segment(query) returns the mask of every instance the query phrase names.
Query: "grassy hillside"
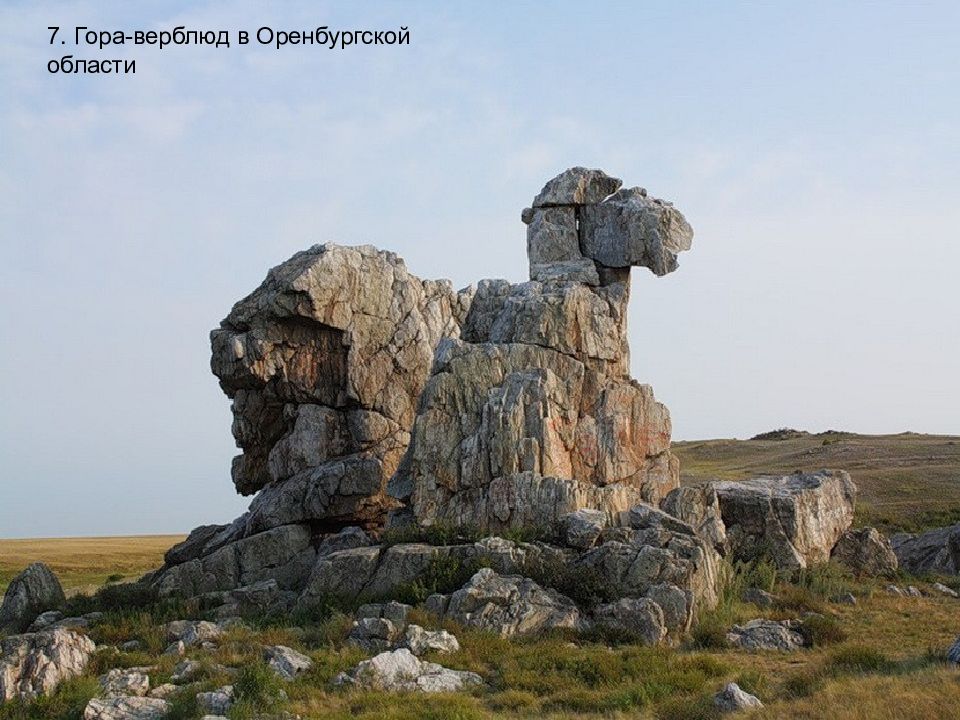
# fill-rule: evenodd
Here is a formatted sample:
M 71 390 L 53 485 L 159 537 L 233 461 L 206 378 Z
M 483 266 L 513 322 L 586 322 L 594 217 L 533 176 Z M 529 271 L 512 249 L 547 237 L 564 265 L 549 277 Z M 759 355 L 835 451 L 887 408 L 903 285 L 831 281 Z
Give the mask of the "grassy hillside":
M 66 538 L 0 540 L 0 593 L 4 590 L 11 579 L 31 562 L 42 561 L 48 564 L 58 576 L 68 595 L 80 591 L 91 591 L 110 579 L 114 581 L 135 579 L 144 573 L 161 565 L 163 556 L 168 548 L 184 539 L 184 535 L 155 535 L 147 536 Z
M 764 473 L 789 473 L 799 470 L 810 471 L 825 468 L 845 469 L 850 472 L 859 489 L 856 525 L 876 525 L 887 531 L 900 530 L 914 531 L 960 521 L 960 437 L 904 433 L 896 435 L 860 435 L 852 433 L 829 432 L 820 434 L 786 433 L 785 439 L 692 441 L 673 443 L 674 452 L 680 457 L 682 483 L 691 484 L 716 479 L 740 479 Z

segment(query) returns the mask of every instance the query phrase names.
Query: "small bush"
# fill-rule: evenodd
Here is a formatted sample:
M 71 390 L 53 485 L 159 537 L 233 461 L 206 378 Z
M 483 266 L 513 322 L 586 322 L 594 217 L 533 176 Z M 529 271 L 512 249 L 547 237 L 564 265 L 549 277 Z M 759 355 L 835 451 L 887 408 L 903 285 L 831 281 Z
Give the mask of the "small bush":
M 259 661 L 244 666 L 240 671 L 233 684 L 236 701 L 238 705 L 242 705 L 252 710 L 267 710 L 278 707 L 282 703 L 285 694 L 283 681 L 265 662 Z
M 786 697 L 794 699 L 808 697 L 818 691 L 821 687 L 823 683 L 823 679 L 821 675 L 813 672 L 806 671 L 789 676 L 783 683 L 783 692 Z
M 691 634 L 692 643 L 695 647 L 705 649 L 728 649 L 730 644 L 727 638 L 728 625 L 720 617 L 710 614 L 705 614 L 694 628 Z
M 11 701 L 6 703 L 0 702 L 0 720 L 81 720 L 86 703 L 101 691 L 97 678 L 81 677 L 63 682 L 52 695 L 40 697 L 31 702 Z
M 113 573 L 106 578 L 106 583 L 110 584 L 111 583 L 117 583 L 123 580 L 126 577 L 120 573 Z
M 751 694 L 759 696 L 764 696 L 769 695 L 769 683 L 768 678 L 762 671 L 755 669 L 747 669 L 742 672 L 736 677 L 735 682 L 745 691 Z
M 700 695 L 692 698 L 688 697 L 674 698 L 665 702 L 657 709 L 656 716 L 657 720 L 715 720 L 721 716 L 714 703 L 711 695 Z
M 398 588 L 391 593 L 390 598 L 397 601 L 414 605 L 420 604 L 429 596 L 435 593 L 449 593 L 461 588 L 482 566 L 480 562 L 476 560 L 463 561 L 459 558 L 449 554 L 439 554 L 434 556 L 423 574 L 411 583 Z
M 552 556 L 542 557 L 527 558 L 523 563 L 518 573 L 533 580 L 544 587 L 551 588 L 573 600 L 580 607 L 590 608 L 600 604 L 614 601 L 623 595 L 615 585 L 608 582 L 601 572 L 593 568 L 573 566 L 562 558 Z
M 829 661 L 830 666 L 834 671 L 855 673 L 888 672 L 896 668 L 896 663 L 880 650 L 864 646 L 855 645 L 842 648 L 834 652 Z
M 806 644 L 811 647 L 818 647 L 843 642 L 847 637 L 847 633 L 837 619 L 828 615 L 811 614 L 804 619 L 799 629 L 804 638 Z

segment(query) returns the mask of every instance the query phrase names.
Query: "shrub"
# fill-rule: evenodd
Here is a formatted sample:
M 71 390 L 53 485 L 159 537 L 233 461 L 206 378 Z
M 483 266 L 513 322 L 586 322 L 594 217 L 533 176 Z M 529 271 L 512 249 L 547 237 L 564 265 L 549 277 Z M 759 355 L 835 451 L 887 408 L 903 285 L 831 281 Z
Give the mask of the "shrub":
M 575 567 L 563 559 L 554 556 L 542 557 L 526 558 L 519 569 L 518 573 L 533 580 L 544 587 L 551 588 L 573 600 L 580 607 L 590 608 L 596 605 L 617 600 L 622 594 L 614 584 L 608 582 L 597 569 L 582 567 Z
M 0 702 L 0 720 L 81 720 L 86 703 L 100 692 L 98 679 L 89 677 L 80 677 L 62 683 L 52 695 L 40 697 L 31 702 L 11 701 L 6 703 Z
M 712 613 L 703 615 L 691 634 L 692 642 L 695 647 L 705 649 L 728 649 L 730 644 L 727 638 L 728 623 L 724 622 L 722 617 Z
M 745 691 L 754 695 L 768 695 L 769 684 L 767 676 L 758 669 L 748 669 L 743 671 L 736 677 L 735 682 Z
M 896 668 L 896 663 L 881 651 L 867 646 L 854 645 L 838 649 L 833 654 L 829 661 L 830 668 L 840 672 L 866 673 L 871 672 L 888 672 Z
M 398 588 L 390 594 L 390 599 L 414 605 L 422 603 L 429 595 L 436 593 L 449 593 L 461 588 L 482 566 L 478 560 L 464 561 L 457 557 L 447 554 L 438 554 L 433 557 L 422 575 L 412 582 Z
M 715 706 L 711 695 L 702 695 L 691 698 L 687 697 L 675 698 L 669 700 L 659 707 L 656 714 L 657 720 L 715 720 L 720 717 L 720 713 Z
M 847 637 L 847 633 L 837 619 L 828 615 L 811 614 L 804 619 L 799 630 L 808 646 L 817 647 L 843 642 Z
M 823 683 L 823 677 L 818 673 L 805 671 L 800 673 L 789 676 L 783 683 L 783 693 L 789 698 L 802 698 L 810 696 L 819 690 Z
M 242 716 L 247 712 L 251 712 L 274 709 L 280 706 L 285 699 L 284 682 L 265 662 L 259 661 L 244 666 L 240 671 L 233 684 L 238 714 Z

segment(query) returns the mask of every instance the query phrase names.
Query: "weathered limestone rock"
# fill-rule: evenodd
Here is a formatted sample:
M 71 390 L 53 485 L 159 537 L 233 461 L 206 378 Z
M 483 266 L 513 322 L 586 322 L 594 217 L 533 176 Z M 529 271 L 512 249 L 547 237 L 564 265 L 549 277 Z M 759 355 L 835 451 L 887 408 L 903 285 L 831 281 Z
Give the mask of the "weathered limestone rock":
M 736 712 L 752 708 L 762 708 L 763 704 L 757 697 L 743 690 L 735 683 L 731 682 L 726 685 L 723 690 L 717 693 L 714 697 L 714 705 L 721 713 Z
M 14 633 L 26 630 L 40 613 L 62 607 L 66 601 L 61 585 L 53 572 L 43 563 L 37 562 L 30 565 L 10 581 L 0 607 L 0 632 Z
M 407 626 L 402 642 L 403 646 L 407 648 L 416 656 L 420 656 L 428 652 L 436 652 L 445 654 L 457 652 L 460 648 L 457 638 L 445 630 L 427 630 L 418 625 L 412 624 Z
M 949 664 L 954 667 L 960 666 L 960 635 L 957 638 L 947 651 L 946 658 Z
M 898 560 L 888 539 L 879 531 L 871 527 L 866 527 L 855 530 L 849 530 L 842 535 L 832 550 L 832 557 L 858 574 L 873 576 L 890 576 L 897 572 Z
M 621 189 L 603 202 L 583 207 L 580 216 L 580 240 L 583 254 L 608 267 L 645 266 L 657 275 L 664 275 L 677 269 L 677 253 L 690 249 L 693 232 L 683 215 L 669 203 L 649 196 L 644 188 Z
M 227 685 L 211 691 L 197 693 L 196 698 L 196 705 L 200 712 L 207 714 L 220 715 L 226 715 L 232 707 L 234 702 L 233 686 Z
M 742 596 L 742 600 L 764 608 L 774 607 L 777 603 L 779 599 L 774 595 L 762 589 L 753 587 L 745 590 Z
M 115 697 L 106 699 L 96 698 L 90 700 L 84 710 L 83 720 L 163 720 L 170 708 L 169 704 L 165 699 L 145 697 Z
M 561 516 L 560 520 L 563 539 L 566 545 L 579 549 L 588 549 L 594 546 L 607 524 L 607 518 L 602 511 L 588 509 L 581 509 Z
M 620 179 L 609 176 L 601 170 L 584 168 L 578 166 L 566 170 L 548 182 L 533 201 L 533 208 L 561 206 L 589 205 L 599 203 L 619 189 L 622 184 Z
M 398 628 L 388 619 L 380 617 L 362 617 L 355 621 L 347 637 L 347 643 L 358 647 L 367 652 L 376 653 L 387 650 L 395 646 L 400 638 L 402 631 Z
M 120 668 L 113 668 L 104 675 L 100 676 L 99 681 L 104 698 L 135 696 L 143 696 L 147 694 L 150 688 L 150 679 L 146 673 L 137 668 L 124 669 Z
M 402 648 L 393 651 L 383 652 L 368 660 L 363 661 L 348 673 L 342 673 L 336 677 L 333 684 L 344 685 L 354 685 L 370 689 L 390 691 L 408 691 L 429 693 L 440 692 L 455 692 L 476 685 L 482 684 L 482 678 L 475 673 L 448 669 L 438 664 L 421 661 L 411 653 L 410 649 Z
M 277 645 L 265 647 L 263 653 L 264 659 L 279 677 L 285 680 L 292 680 L 298 675 L 310 669 L 314 662 L 306 655 L 286 646 Z
M 742 625 L 735 625 L 727 634 L 727 639 L 731 644 L 746 650 L 776 650 L 788 652 L 803 648 L 803 636 L 792 628 L 793 624 L 789 621 L 778 621 L 762 619 L 754 619 Z
M 298 588 L 308 575 L 316 559 L 316 551 L 312 544 L 313 535 L 309 525 L 285 525 L 230 542 L 201 557 L 168 567 L 163 568 L 147 580 L 157 586 L 161 596 L 190 597 L 221 590 L 229 590 L 272 579 L 283 589 Z
M 930 586 L 935 590 L 941 594 L 954 598 L 960 598 L 960 593 L 945 585 L 939 582 L 935 582 Z
M 37 632 L 50 627 L 64 619 L 64 613 L 58 610 L 50 610 L 40 613 L 33 621 L 27 629 L 28 632 Z
M 84 635 L 65 629 L 53 629 L 30 634 L 14 635 L 0 640 L 0 702 L 17 698 L 26 700 L 48 694 L 62 682 L 82 673 L 96 648 L 95 643 Z
M 433 375 L 424 392 L 405 466 L 390 487 L 401 498 L 408 495 L 416 522 L 426 525 L 441 523 L 490 529 L 552 525 L 564 514 L 586 507 L 601 510 L 611 517 L 644 500 L 656 502 L 677 483 L 678 464 L 669 451 L 670 424 L 667 410 L 654 399 L 650 387 L 625 380 L 608 380 L 598 389 L 596 374 L 568 355 L 530 343 L 480 345 L 448 341 L 440 348 Z
M 216 642 L 223 636 L 223 629 L 215 623 L 201 620 L 176 620 L 167 623 L 166 628 L 167 640 L 171 642 L 181 641 L 188 647 L 200 645 L 205 642 Z
M 920 575 L 928 573 L 953 575 L 960 574 L 960 523 L 918 534 L 896 534 L 891 537 L 890 541 L 901 568 L 915 575 Z
M 713 484 L 720 502 L 722 517 L 734 560 L 749 560 L 766 555 L 781 569 L 802 568 L 829 560 L 831 548 L 852 523 L 856 489 L 848 473 L 838 470 L 825 470 L 816 473 L 758 477 L 740 482 L 718 482 Z
M 700 536 L 714 547 L 720 555 L 725 555 L 728 549 L 728 544 L 718 496 L 714 487 L 709 484 L 695 486 L 685 486 L 674 489 L 664 498 L 660 505 L 662 510 L 693 527 Z
M 213 370 L 233 402 L 234 436 L 244 452 L 234 463 L 234 482 L 244 494 L 322 468 L 327 462 L 353 459 L 338 477 L 335 471 L 322 472 L 326 501 L 312 506 L 313 520 L 376 524 L 388 505 L 382 489 L 402 455 L 413 420 L 417 398 L 428 375 L 435 346 L 441 337 L 457 336 L 468 296 L 458 296 L 447 282 L 422 281 L 409 273 L 398 256 L 369 246 L 349 248 L 329 244 L 312 247 L 271 270 L 261 286 L 237 304 L 211 337 Z M 287 524 L 305 519 L 277 517 L 274 523 Z
M 573 566 L 600 578 L 604 586 L 618 597 L 647 598 L 654 600 L 663 609 L 665 626 L 669 632 L 685 632 L 701 611 L 716 606 L 722 559 L 689 525 L 651 506 L 639 505 L 626 514 L 626 522 L 631 532 L 625 542 L 614 540 L 608 541 L 584 554 L 574 561 Z
M 493 280 L 480 282 L 462 325 L 460 340 L 442 340 L 438 346 L 431 375 L 422 393 L 409 448 L 388 489 L 397 500 L 406 503 L 410 516 L 396 515 L 422 525 L 445 524 L 492 530 L 523 527 L 554 527 L 562 515 L 584 508 L 599 510 L 610 520 L 639 502 L 657 503 L 678 484 L 678 463 L 669 451 L 671 426 L 667 409 L 655 400 L 651 388 L 630 380 L 626 322 L 630 265 L 643 265 L 662 275 L 676 267 L 675 254 L 689 247 L 692 232 L 677 210 L 638 191 L 616 191 L 621 181 L 596 170 L 573 168 L 550 181 L 521 219 L 526 223 L 531 282 L 516 284 Z
M 504 637 L 535 633 L 557 628 L 579 628 L 582 623 L 580 613 L 573 601 L 551 589 L 544 589 L 532 580 L 518 576 L 501 576 L 489 568 L 483 568 L 474 575 L 468 583 L 451 595 L 446 610 L 445 618 L 466 626 L 491 632 Z
M 655 602 L 647 598 L 622 598 L 618 602 L 601 605 L 595 609 L 593 617 L 597 625 L 622 633 L 625 637 L 638 640 L 644 644 L 653 646 L 661 643 L 667 635 L 667 629 L 662 608 Z

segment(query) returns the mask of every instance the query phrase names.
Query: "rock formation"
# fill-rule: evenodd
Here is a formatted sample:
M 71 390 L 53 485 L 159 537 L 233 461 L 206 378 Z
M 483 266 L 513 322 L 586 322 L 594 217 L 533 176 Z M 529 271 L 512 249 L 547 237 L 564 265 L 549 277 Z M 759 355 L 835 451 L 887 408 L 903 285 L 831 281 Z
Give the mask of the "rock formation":
M 15 698 L 26 699 L 47 694 L 63 681 L 76 676 L 83 672 L 96 648 L 94 642 L 82 634 L 65 629 L 60 628 L 36 633 L 14 635 L 0 640 L 0 702 Z
M 34 562 L 10 581 L 0 606 L 0 632 L 16 633 L 27 629 L 36 618 L 42 613 L 62 607 L 66 601 L 64 593 L 57 577 L 44 563 Z
M 437 524 L 477 527 L 484 530 L 555 525 L 561 516 L 584 507 L 601 510 L 611 518 L 642 501 L 655 503 L 678 484 L 678 463 L 669 451 L 671 426 L 668 410 L 654 399 L 652 389 L 629 378 L 626 320 L 631 265 L 644 266 L 661 275 L 676 269 L 676 253 L 689 248 L 693 231 L 678 211 L 639 188 L 618 191 L 621 181 L 596 170 L 572 168 L 550 181 L 522 216 L 526 229 L 531 282 L 482 281 L 478 286 L 458 339 L 441 341 L 431 374 L 422 394 L 409 450 L 389 488 L 396 498 L 407 503 L 414 522 L 422 526 Z
M 875 528 L 866 527 L 855 530 L 849 530 L 842 535 L 832 550 L 832 558 L 843 564 L 858 574 L 870 576 L 893 576 L 898 568 L 898 559 L 888 539 Z
M 740 482 L 720 482 L 712 484 L 719 499 L 727 537 L 734 559 L 747 561 L 765 556 L 782 569 L 802 568 L 827 561 L 836 542 L 852 523 L 856 488 L 846 471 L 826 470 L 816 473 L 758 477 Z
M 960 573 L 960 523 L 917 534 L 898 533 L 890 537 L 890 541 L 901 568 L 917 575 L 932 573 L 955 575 Z

